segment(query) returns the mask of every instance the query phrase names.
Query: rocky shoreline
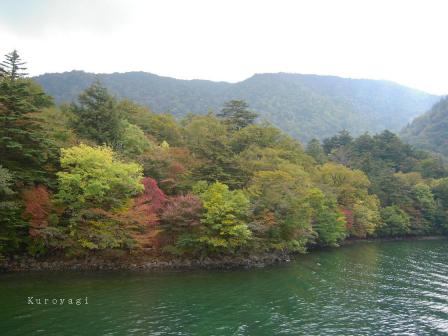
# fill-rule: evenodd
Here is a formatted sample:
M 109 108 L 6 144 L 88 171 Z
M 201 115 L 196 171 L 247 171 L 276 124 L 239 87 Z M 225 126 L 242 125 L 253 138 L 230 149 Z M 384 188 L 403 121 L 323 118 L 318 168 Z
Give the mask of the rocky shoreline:
M 341 242 L 339 246 L 344 246 L 351 245 L 357 243 L 364 242 L 368 243 L 381 242 L 385 242 L 406 241 L 410 241 L 431 240 L 435 240 L 448 239 L 448 237 L 447 236 L 439 235 L 432 235 L 430 236 L 409 236 L 391 237 L 371 238 L 373 237 L 365 238 L 360 238 L 352 239 L 354 238 L 347 239 Z
M 43 259 L 38 259 L 27 256 L 18 256 L 0 261 L 0 272 L 48 271 L 109 271 L 118 270 L 141 271 L 182 270 L 208 269 L 254 268 L 277 264 L 290 262 L 297 254 L 284 252 L 270 252 L 257 254 L 234 256 L 211 257 L 199 258 L 169 258 L 147 254 L 133 255 L 128 255 L 114 258 L 94 255 L 87 256 L 83 258 L 76 258 L 68 259 L 64 257 L 55 257 Z M 342 242 L 340 246 L 346 246 L 362 242 L 366 243 L 399 241 L 412 240 L 426 240 L 447 239 L 447 236 L 425 236 L 421 237 L 403 237 L 372 239 L 349 239 Z M 308 252 L 313 253 L 316 249 L 312 249 Z
M 18 257 L 11 259 L 4 260 L 0 262 L 0 272 L 7 272 L 40 271 L 85 271 L 114 270 L 146 271 L 169 270 L 217 269 L 246 268 L 263 267 L 270 265 L 289 262 L 293 258 L 291 254 L 275 252 L 277 253 L 266 253 L 255 255 L 213 258 L 208 257 L 199 259 L 172 259 L 148 257 L 141 256 L 135 259 L 125 258 L 112 259 L 93 256 L 80 259 L 70 259 L 40 260 L 30 257 Z

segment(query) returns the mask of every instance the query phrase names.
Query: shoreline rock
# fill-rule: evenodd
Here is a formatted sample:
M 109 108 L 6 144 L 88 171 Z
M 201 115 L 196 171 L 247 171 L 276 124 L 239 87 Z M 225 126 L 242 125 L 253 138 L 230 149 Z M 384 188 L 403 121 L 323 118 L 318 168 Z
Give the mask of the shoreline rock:
M 291 261 L 291 254 L 275 252 L 276 253 L 267 253 L 245 256 L 238 256 L 234 257 L 226 256 L 218 258 L 188 259 L 184 258 L 158 259 L 153 256 L 140 256 L 135 261 L 129 258 L 119 258 L 114 260 L 93 256 L 89 256 L 83 259 L 78 259 L 52 260 L 48 259 L 40 260 L 30 257 L 22 257 L 4 260 L 0 262 L 0 272 L 7 272 L 46 271 L 104 271 L 123 270 L 134 271 L 182 270 L 209 269 L 257 268 L 280 263 L 285 263 Z
M 114 258 L 94 255 L 90 255 L 80 259 L 78 258 L 68 259 L 64 257 L 51 257 L 40 260 L 29 256 L 16 256 L 0 261 L 0 272 L 5 273 L 35 271 L 148 271 L 181 270 L 192 270 L 203 269 L 212 270 L 246 268 L 256 268 L 265 267 L 271 265 L 289 263 L 298 253 L 276 252 L 234 256 L 223 256 L 218 258 L 207 257 L 198 259 L 188 258 L 176 258 L 158 257 L 150 254 L 130 255 Z M 427 236 L 425 237 L 406 237 L 367 239 L 349 239 L 341 243 L 341 247 L 359 243 L 423 240 L 429 240 L 448 239 L 444 236 Z M 310 254 L 311 252 L 322 249 L 311 249 Z

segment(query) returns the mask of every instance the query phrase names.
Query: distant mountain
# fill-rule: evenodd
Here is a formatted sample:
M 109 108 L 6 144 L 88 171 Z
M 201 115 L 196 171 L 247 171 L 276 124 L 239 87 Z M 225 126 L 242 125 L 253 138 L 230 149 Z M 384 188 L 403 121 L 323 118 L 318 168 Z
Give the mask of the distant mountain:
M 342 78 L 338 77 L 281 73 L 273 74 L 258 74 L 238 83 L 215 82 L 204 80 L 180 80 L 142 72 L 103 74 L 95 74 L 78 71 L 48 74 L 34 78 L 59 102 L 71 101 L 96 78 L 100 79 L 106 87 L 120 98 L 127 98 L 149 107 L 157 113 L 167 112 L 181 117 L 189 112 L 203 114 L 210 110 L 218 111 L 225 101 L 232 99 L 245 99 L 254 111 L 259 112 L 261 119 L 267 120 L 302 141 L 307 141 L 315 136 L 321 139 L 332 135 L 345 128 L 355 135 L 366 132 L 378 132 L 386 129 L 397 131 L 418 115 L 429 109 L 440 97 L 386 81 Z
M 426 113 L 412 121 L 412 123 L 405 127 L 401 133 L 403 139 L 419 148 L 424 149 L 443 154 L 448 157 L 448 97 L 443 98 L 437 103 Z

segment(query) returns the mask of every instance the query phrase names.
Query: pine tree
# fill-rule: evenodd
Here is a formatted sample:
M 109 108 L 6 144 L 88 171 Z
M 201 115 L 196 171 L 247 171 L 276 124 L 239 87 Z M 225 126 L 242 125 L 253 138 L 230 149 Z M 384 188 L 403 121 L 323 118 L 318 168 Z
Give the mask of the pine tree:
M 16 199 L 16 193 L 13 189 L 14 180 L 12 174 L 5 168 L 0 165 L 0 259 L 2 259 L 4 253 L 18 248 L 21 242 L 21 236 L 25 236 L 27 226 L 21 215 L 23 209 L 20 204 Z
M 253 124 L 258 115 L 255 113 L 249 110 L 249 105 L 243 100 L 231 100 L 225 104 L 221 112 L 217 114 L 218 117 L 223 118 L 231 130 L 236 131 L 241 129 L 249 125 Z
M 5 75 L 0 78 L 0 155 L 3 166 L 13 172 L 16 177 L 26 183 L 38 181 L 42 181 L 44 175 L 43 166 L 48 158 L 48 143 L 43 134 L 42 128 L 34 113 L 52 104 L 51 98 L 46 95 L 38 85 L 30 80 L 23 78 L 23 73 L 19 72 L 25 69 L 16 51 L 6 55 L 6 61 L 2 63 L 4 70 Z
M 327 157 L 318 139 L 313 138 L 313 139 L 308 142 L 306 149 L 306 153 L 315 159 L 315 160 L 318 164 L 322 164 L 326 162 L 327 161 Z
M 21 71 L 28 69 L 24 66 L 26 63 L 21 61 L 21 59 L 17 51 L 14 50 L 10 53 L 5 55 L 5 60 L 0 63 L 0 77 L 4 77 L 13 80 L 24 77 L 29 74 Z
M 326 154 L 330 154 L 331 152 L 340 148 L 348 145 L 352 143 L 353 139 L 349 132 L 346 130 L 341 130 L 338 134 L 330 138 L 324 139 L 323 144 L 323 148 Z
M 120 136 L 120 120 L 117 107 L 117 103 L 114 97 L 109 94 L 107 90 L 99 81 L 96 81 L 79 96 L 78 103 L 72 103 L 71 110 L 75 115 L 77 119 L 73 122 L 73 126 L 77 134 L 81 137 L 92 140 L 101 145 L 104 144 L 115 146 Z

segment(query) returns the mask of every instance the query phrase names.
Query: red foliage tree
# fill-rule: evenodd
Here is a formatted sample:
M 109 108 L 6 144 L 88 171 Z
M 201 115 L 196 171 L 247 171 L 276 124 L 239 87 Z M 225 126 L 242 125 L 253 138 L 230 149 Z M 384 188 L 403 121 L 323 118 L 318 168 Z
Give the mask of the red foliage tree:
M 164 206 L 167 201 L 167 198 L 163 191 L 158 187 L 156 180 L 150 177 L 145 177 L 142 181 L 143 186 L 144 184 L 144 189 L 143 193 L 136 197 L 134 203 L 136 207 L 141 207 L 146 206 L 145 208 L 150 212 L 154 214 L 158 214 Z
M 344 207 L 341 211 L 345 217 L 346 221 L 346 229 L 348 230 L 352 229 L 352 228 L 354 224 L 354 218 L 353 211 L 349 209 L 345 208 Z
M 169 240 L 172 244 L 174 241 L 176 236 L 181 233 L 190 232 L 199 226 L 202 209 L 203 209 L 201 200 L 197 196 L 190 194 L 185 195 L 172 196 L 168 201 L 160 216 L 160 226 L 163 231 L 162 235 L 164 240 Z
M 200 224 L 200 216 L 202 208 L 202 204 L 200 199 L 196 196 L 191 194 L 182 195 L 171 197 L 168 201 L 165 208 L 161 214 L 161 224 L 175 227 L 176 226 L 182 228 L 193 227 Z
M 29 189 L 23 192 L 22 196 L 25 205 L 24 216 L 26 218 L 30 221 L 29 233 L 31 237 L 36 237 L 40 235 L 40 230 L 48 226 L 49 217 L 52 210 L 51 197 L 50 193 L 45 186 L 40 185 Z
M 157 148 L 149 153 L 144 159 L 144 166 L 146 175 L 154 176 L 159 182 L 160 187 L 168 194 L 173 194 L 178 186 L 182 184 L 192 168 L 198 164 L 197 159 L 194 159 L 188 150 L 184 148 L 171 147 L 169 148 Z
M 146 177 L 141 181 L 144 186 L 144 191 L 134 199 L 133 207 L 125 214 L 127 223 L 135 223 L 141 229 L 140 233 L 134 235 L 134 238 L 141 247 L 149 247 L 154 245 L 154 241 L 157 231 L 155 227 L 159 220 L 159 216 L 167 202 L 167 198 L 163 191 L 159 188 L 155 179 L 148 177 Z

